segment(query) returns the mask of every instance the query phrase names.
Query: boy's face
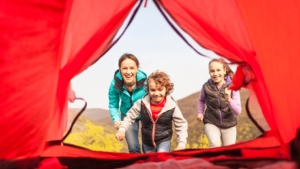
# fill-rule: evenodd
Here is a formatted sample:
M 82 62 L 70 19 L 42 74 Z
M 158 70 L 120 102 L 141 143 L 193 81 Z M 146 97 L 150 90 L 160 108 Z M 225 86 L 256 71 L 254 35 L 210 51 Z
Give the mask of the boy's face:
M 167 92 L 165 86 L 161 86 L 156 84 L 154 80 L 150 79 L 149 82 L 149 93 L 151 98 L 150 100 L 152 104 L 158 104 L 162 102 Z

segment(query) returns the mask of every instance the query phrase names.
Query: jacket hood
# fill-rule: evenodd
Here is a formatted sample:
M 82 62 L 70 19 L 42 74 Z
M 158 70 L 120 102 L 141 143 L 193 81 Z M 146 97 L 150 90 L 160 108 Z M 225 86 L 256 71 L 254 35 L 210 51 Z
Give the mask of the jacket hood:
M 114 77 L 115 83 L 114 88 L 122 92 L 126 89 L 123 88 L 124 82 L 123 84 L 123 79 L 119 71 L 119 69 L 115 71 Z M 140 89 L 140 88 L 144 87 L 144 84 L 147 78 L 146 72 L 145 74 L 142 70 L 139 69 L 137 74 L 136 75 L 137 81 L 136 85 L 136 89 Z
M 171 95 L 167 95 L 166 98 L 166 102 L 162 110 L 159 114 L 160 114 L 176 107 L 178 103 L 177 102 Z M 150 94 L 148 93 L 144 95 L 142 99 L 142 101 L 145 105 L 147 108 L 151 113 L 152 115 L 150 104 Z

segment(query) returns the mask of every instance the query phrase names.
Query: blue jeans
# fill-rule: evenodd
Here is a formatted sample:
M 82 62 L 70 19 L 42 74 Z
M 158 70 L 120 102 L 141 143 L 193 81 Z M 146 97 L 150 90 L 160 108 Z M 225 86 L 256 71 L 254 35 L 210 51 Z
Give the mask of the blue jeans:
M 139 138 L 138 140 L 139 125 L 139 121 L 141 120 L 136 120 L 128 129 L 125 133 L 125 138 L 128 146 L 129 152 L 130 153 L 141 153 L 140 149 Z M 121 116 L 122 122 L 123 120 L 126 116 L 122 114 L 121 115 Z
M 171 142 L 169 141 L 165 141 L 163 142 L 162 142 L 156 147 L 149 146 L 143 143 L 142 145 L 143 151 L 144 153 L 159 152 L 169 152 L 170 150 Z

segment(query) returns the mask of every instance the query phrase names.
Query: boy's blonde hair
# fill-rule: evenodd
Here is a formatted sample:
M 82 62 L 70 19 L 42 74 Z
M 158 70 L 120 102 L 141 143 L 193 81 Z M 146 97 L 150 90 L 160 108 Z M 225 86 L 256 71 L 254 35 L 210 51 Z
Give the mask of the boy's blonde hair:
M 156 85 L 165 86 L 167 93 L 166 91 L 166 95 L 168 95 L 173 92 L 174 88 L 174 84 L 172 83 L 171 82 L 169 77 L 166 73 L 159 71 L 155 71 L 157 72 L 153 72 L 147 79 L 147 84 L 145 84 L 145 89 L 148 93 L 149 91 L 149 82 L 152 78 L 156 84 Z

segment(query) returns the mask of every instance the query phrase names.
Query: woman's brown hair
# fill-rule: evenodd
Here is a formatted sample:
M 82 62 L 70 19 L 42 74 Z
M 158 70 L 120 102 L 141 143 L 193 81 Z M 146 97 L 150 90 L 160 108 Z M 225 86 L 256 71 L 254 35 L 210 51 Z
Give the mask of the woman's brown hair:
M 163 86 L 165 87 L 167 92 L 166 95 L 168 95 L 173 92 L 174 88 L 174 84 L 172 83 L 171 82 L 169 77 L 166 73 L 159 71 L 155 71 L 157 72 L 153 72 L 147 79 L 147 84 L 145 84 L 145 89 L 148 93 L 149 91 L 149 81 L 153 79 L 157 86 L 158 85 Z
M 222 64 L 224 69 L 226 70 L 226 74 L 225 77 L 230 76 L 231 79 L 233 79 L 234 73 L 231 69 L 228 64 L 224 58 L 220 58 L 218 59 L 214 59 L 209 62 L 209 66 L 212 62 L 218 62 Z
M 139 63 L 138 59 L 132 54 L 126 53 L 122 55 L 119 60 L 118 64 L 119 68 L 120 68 L 123 61 L 127 59 L 129 59 L 133 60 L 136 64 L 139 69 Z

